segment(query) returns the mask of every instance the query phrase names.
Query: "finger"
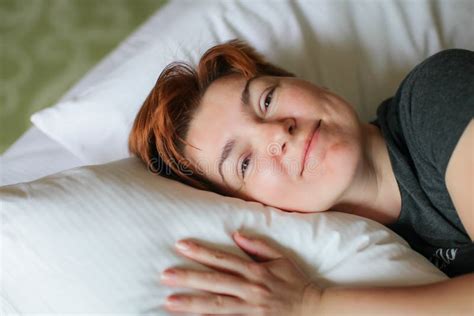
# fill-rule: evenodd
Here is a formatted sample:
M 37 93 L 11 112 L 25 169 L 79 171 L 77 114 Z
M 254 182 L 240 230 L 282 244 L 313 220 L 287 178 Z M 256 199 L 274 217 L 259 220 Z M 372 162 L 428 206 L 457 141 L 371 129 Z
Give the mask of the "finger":
M 245 236 L 236 231 L 233 235 L 234 239 L 239 246 L 245 251 L 263 260 L 273 260 L 278 259 L 285 256 L 281 252 L 272 246 L 271 246 L 265 241 L 261 239 Z
M 194 242 L 183 240 L 177 243 L 177 247 L 182 254 L 191 259 L 218 270 L 240 276 L 252 281 L 261 281 L 262 273 L 261 269 L 256 269 L 256 263 L 233 254 L 215 249 L 212 249 Z M 187 246 L 187 250 L 179 247 L 183 244 Z
M 177 269 L 175 268 L 164 271 L 160 280 L 165 284 L 173 286 L 191 288 L 219 294 L 231 295 L 248 302 L 254 302 L 256 297 L 260 297 L 262 293 L 266 293 L 268 290 L 265 286 L 257 284 L 251 283 L 243 278 L 219 272 L 213 271 L 209 272 L 185 269 Z
M 179 295 L 173 295 L 169 297 L 165 304 L 165 307 L 173 311 L 197 313 L 201 313 L 223 315 L 229 315 L 250 314 L 254 309 L 252 306 L 237 298 L 223 295 L 192 295 L 183 294 Z
M 223 314 L 209 314 L 205 313 L 207 314 L 202 314 L 202 316 L 218 316 Z M 240 313 L 238 314 L 230 314 L 226 316 L 244 316 L 246 315 Z

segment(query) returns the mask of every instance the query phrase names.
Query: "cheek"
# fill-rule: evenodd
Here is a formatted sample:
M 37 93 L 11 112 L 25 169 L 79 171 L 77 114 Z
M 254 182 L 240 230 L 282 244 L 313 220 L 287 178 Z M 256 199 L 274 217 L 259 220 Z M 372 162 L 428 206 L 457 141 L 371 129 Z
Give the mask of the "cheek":
M 285 195 L 285 192 L 288 188 L 289 184 L 288 180 L 277 166 L 275 165 L 260 163 L 259 168 L 253 171 L 252 179 L 247 187 L 247 194 L 255 200 L 267 205 L 279 207 L 275 205 L 281 197 Z
M 348 143 L 340 143 L 329 148 L 324 159 L 318 169 L 313 173 L 309 173 L 304 182 L 287 188 L 286 192 L 283 193 L 283 201 L 280 196 L 280 204 L 291 203 L 288 207 L 292 207 L 303 212 L 319 212 L 329 210 L 340 200 L 342 196 L 352 183 L 360 162 L 360 154 L 356 146 Z
M 329 121 L 334 124 L 337 128 L 341 129 L 345 132 L 352 134 L 354 129 L 357 129 L 361 124 L 357 113 L 353 107 L 343 99 L 336 95 L 332 94 L 327 94 L 326 96 L 327 100 L 325 108 Z
M 322 108 L 324 100 L 320 97 L 322 96 L 315 91 L 304 90 L 296 88 L 297 89 L 286 89 L 282 95 L 281 99 L 279 101 L 280 104 L 284 106 L 285 111 L 287 111 L 286 115 L 287 114 L 305 119 L 317 118 L 321 116 Z
M 326 173 L 324 176 L 327 180 L 331 182 L 333 186 L 340 189 L 340 191 L 345 189 L 353 178 L 356 170 L 361 161 L 361 149 L 356 140 L 352 140 L 349 142 L 343 142 L 336 144 L 329 149 L 325 161 L 325 167 Z
M 351 137 L 343 139 L 339 139 L 333 143 L 328 145 L 326 153 L 319 166 L 314 172 L 308 174 L 306 178 L 293 181 L 284 177 L 280 172 L 262 173 L 255 177 L 253 192 L 255 199 L 267 205 L 273 206 L 284 210 L 304 212 L 317 212 L 329 210 L 337 203 L 344 193 L 350 186 L 354 178 L 362 160 L 361 150 L 357 138 Z

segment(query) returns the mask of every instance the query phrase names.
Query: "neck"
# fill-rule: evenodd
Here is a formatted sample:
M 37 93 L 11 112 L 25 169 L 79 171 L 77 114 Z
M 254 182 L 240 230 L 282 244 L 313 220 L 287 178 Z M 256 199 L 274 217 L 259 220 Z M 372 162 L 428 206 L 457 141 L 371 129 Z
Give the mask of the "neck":
M 383 224 L 389 224 L 395 222 L 400 214 L 401 204 L 401 198 L 399 189 L 394 175 L 385 141 L 379 129 L 371 124 L 367 123 L 362 125 L 364 143 L 362 152 L 363 158 L 354 178 L 352 183 L 339 202 L 334 205 L 330 210 L 349 213 L 372 219 Z

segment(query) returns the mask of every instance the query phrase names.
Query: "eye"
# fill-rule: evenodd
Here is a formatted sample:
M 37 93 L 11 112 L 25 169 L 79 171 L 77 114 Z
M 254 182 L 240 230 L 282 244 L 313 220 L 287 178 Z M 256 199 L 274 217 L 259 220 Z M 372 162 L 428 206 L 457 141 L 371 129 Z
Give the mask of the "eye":
M 245 172 L 247 168 L 250 163 L 250 156 L 246 157 L 242 162 L 241 168 L 242 174 L 242 178 L 246 177 L 245 176 Z
M 264 108 L 265 108 L 264 112 L 266 112 L 268 108 L 271 104 L 271 103 L 273 96 L 274 91 L 276 87 L 276 86 L 272 88 L 266 96 L 264 102 Z

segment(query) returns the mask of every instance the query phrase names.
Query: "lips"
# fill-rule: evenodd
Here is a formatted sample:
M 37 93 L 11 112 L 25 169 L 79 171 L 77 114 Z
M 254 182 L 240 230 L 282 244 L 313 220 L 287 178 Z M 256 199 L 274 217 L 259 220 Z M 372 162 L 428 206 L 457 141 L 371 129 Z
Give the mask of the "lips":
M 303 151 L 302 156 L 302 166 L 300 176 L 303 173 L 306 160 L 308 156 L 309 150 L 310 145 L 313 138 L 321 123 L 321 120 L 319 120 L 315 125 L 314 127 L 308 135 L 305 142 Z

